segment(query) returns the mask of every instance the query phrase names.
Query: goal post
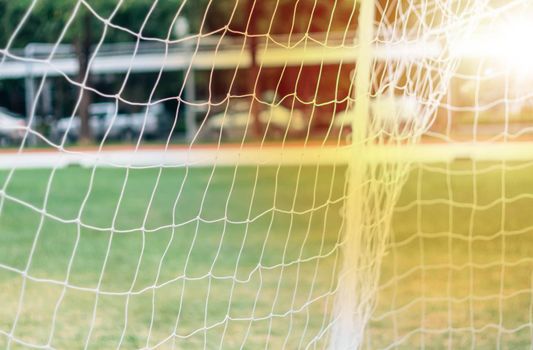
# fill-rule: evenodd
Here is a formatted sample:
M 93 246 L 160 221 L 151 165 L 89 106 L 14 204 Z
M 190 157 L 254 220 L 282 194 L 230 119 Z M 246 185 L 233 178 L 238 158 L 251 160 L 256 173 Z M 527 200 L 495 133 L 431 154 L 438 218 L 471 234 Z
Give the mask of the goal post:
M 344 216 L 346 223 L 342 252 L 342 268 L 338 277 L 337 294 L 335 298 L 335 310 L 333 316 L 333 326 L 330 349 L 339 349 L 358 348 L 361 344 L 365 327 L 371 312 L 372 299 L 364 300 L 371 296 L 365 292 L 375 287 L 375 282 L 365 280 L 367 270 L 375 267 L 363 266 L 366 262 L 363 250 L 365 236 L 369 233 L 363 228 L 364 202 L 364 189 L 368 174 L 366 159 L 372 156 L 366 152 L 370 149 L 366 146 L 372 141 L 369 135 L 370 113 L 370 102 L 373 59 L 375 5 L 374 0 L 361 0 L 359 7 L 356 68 L 354 79 L 354 109 L 351 124 L 350 146 L 351 150 L 348 163 L 347 178 L 348 182 Z

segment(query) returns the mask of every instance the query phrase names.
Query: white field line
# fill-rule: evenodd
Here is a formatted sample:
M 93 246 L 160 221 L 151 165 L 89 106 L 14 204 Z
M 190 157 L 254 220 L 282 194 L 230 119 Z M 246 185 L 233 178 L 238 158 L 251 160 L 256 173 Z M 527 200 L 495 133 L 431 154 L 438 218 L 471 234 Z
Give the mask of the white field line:
M 117 150 L 97 152 L 93 151 L 31 151 L 25 150 L 21 153 L 10 152 L 0 153 L 0 169 L 24 169 L 62 167 L 74 165 L 85 167 L 97 166 L 102 167 L 156 167 L 160 166 L 177 167 L 199 167 L 216 165 L 225 166 L 247 166 L 262 165 L 266 166 L 289 165 L 331 165 L 348 163 L 351 152 L 347 146 L 339 147 L 332 146 L 282 147 L 269 146 L 261 149 L 252 147 L 237 148 L 235 147 L 179 149 L 174 148 L 166 151 L 154 149 L 134 151 L 130 150 Z M 533 142 L 516 142 L 514 143 L 458 143 L 452 144 L 438 143 L 397 146 L 376 146 L 367 149 L 364 155 L 370 162 L 448 162 L 458 159 L 465 159 L 493 161 L 501 160 L 518 161 L 533 160 Z

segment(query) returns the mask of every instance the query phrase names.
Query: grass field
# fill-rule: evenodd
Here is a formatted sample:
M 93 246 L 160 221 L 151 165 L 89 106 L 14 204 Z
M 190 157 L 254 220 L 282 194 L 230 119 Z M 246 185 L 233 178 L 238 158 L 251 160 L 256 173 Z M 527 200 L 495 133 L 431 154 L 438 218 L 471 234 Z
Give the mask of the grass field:
M 66 292 L 58 312 L 52 345 L 59 348 L 79 348 L 86 342 L 98 294 L 94 326 L 89 342 L 92 348 L 115 348 L 121 340 L 125 348 L 154 346 L 172 334 L 177 322 L 177 348 L 216 347 L 220 342 L 227 348 L 236 348 L 247 335 L 247 344 L 263 348 L 268 341 L 273 348 L 298 346 L 301 338 L 305 344 L 326 321 L 321 318 L 333 281 L 333 267 L 338 251 L 335 247 L 338 237 L 344 170 L 323 167 L 317 175 L 315 169 L 303 168 L 299 177 L 297 168 L 267 168 L 215 169 L 167 169 L 162 172 L 157 187 L 158 170 L 131 170 L 121 196 L 126 171 L 115 169 L 97 169 L 92 188 L 87 190 L 91 171 L 80 168 L 69 168 L 56 171 L 45 212 L 66 220 L 75 219 L 83 206 L 80 222 L 91 227 L 79 230 L 76 223 L 65 223 L 45 216 L 41 231 L 37 228 L 42 217 L 34 210 L 9 200 L 5 201 L 0 223 L 0 254 L 2 264 L 24 270 L 36 233 L 40 232 L 27 275 L 65 282 L 71 254 L 75 251 Z M 35 344 L 46 344 L 51 330 L 53 310 L 63 290 L 63 285 L 29 280 L 14 337 Z M 50 170 L 16 172 L 6 192 L 27 203 L 42 207 Z M 1 269 L 1 329 L 5 331 L 11 327 L 18 303 L 22 280 L 20 274 Z M 336 204 L 327 204 L 327 198 L 337 199 Z M 226 314 L 237 320 L 226 322 Z M 86 192 L 91 193 L 82 206 Z M 152 313 L 154 322 L 149 336 Z M 315 178 L 320 180 L 314 192 Z M 302 265 L 293 262 L 308 259 Z M 114 235 L 107 229 L 115 226 Z M 170 348 L 172 340 L 164 344 Z
M 423 347 L 433 349 L 529 349 L 533 343 L 533 188 L 533 164 L 524 162 L 481 162 L 457 161 L 448 166 L 431 164 L 415 167 L 403 190 L 392 224 L 394 235 L 382 269 L 382 279 L 378 305 L 370 331 L 369 348 L 385 348 L 396 343 L 401 350 Z
M 337 246 L 342 228 L 341 212 L 344 189 L 344 168 L 327 167 L 264 167 L 167 169 L 121 170 L 72 168 L 59 169 L 46 189 L 52 170 L 16 170 L 8 185 L 0 219 L 0 347 L 4 347 L 15 321 L 12 348 L 24 348 L 29 344 L 65 349 L 82 348 L 87 342 L 92 349 L 154 347 L 175 348 L 238 348 L 246 340 L 246 348 L 295 348 L 309 344 L 329 322 L 339 250 Z M 394 235 L 384 261 L 379 298 L 367 338 L 368 349 L 386 348 L 397 343 L 399 348 L 494 348 L 499 341 L 503 348 L 524 348 L 531 341 L 533 245 L 533 197 L 525 195 L 533 190 L 533 164 L 510 163 L 504 172 L 500 163 L 474 163 L 460 160 L 448 166 L 440 164 L 415 167 L 405 185 L 393 221 Z M 9 173 L 1 172 L 0 179 L 3 184 Z M 326 339 L 316 342 L 320 348 Z

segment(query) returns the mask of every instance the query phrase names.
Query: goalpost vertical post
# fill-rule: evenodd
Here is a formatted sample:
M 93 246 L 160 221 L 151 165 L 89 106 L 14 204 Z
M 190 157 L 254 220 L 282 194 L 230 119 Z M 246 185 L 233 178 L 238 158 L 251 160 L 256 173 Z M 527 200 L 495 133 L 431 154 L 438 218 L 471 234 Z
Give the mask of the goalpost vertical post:
M 334 323 L 330 345 L 330 349 L 345 349 L 358 348 L 362 341 L 364 330 L 368 316 L 364 309 L 368 300 L 364 300 L 367 296 L 359 295 L 364 289 L 359 284 L 364 283 L 358 275 L 361 271 L 360 260 L 362 237 L 364 233 L 362 228 L 364 205 L 364 200 L 362 190 L 365 182 L 367 150 L 366 145 L 369 141 L 368 129 L 369 125 L 371 78 L 373 62 L 372 48 L 374 36 L 374 30 L 375 0 L 360 0 L 358 23 L 357 45 L 358 49 L 355 76 L 355 105 L 353 117 L 351 123 L 351 158 L 348 165 L 347 175 L 348 179 L 347 196 L 345 204 L 345 223 L 344 242 L 341 271 L 338 278 L 338 289 L 334 309 Z

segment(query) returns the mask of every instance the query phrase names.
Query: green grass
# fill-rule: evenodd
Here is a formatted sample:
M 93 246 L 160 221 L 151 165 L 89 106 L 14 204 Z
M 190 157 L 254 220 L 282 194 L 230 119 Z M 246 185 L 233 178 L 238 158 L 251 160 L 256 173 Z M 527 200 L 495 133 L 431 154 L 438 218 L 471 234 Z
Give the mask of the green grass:
M 52 170 L 17 170 L 8 184 L 0 218 L 0 264 L 16 270 L 0 269 L 0 331 L 10 332 L 20 304 L 14 339 L 45 346 L 54 326 L 51 347 L 66 349 L 82 348 L 88 338 L 92 349 L 115 348 L 121 340 L 124 348 L 152 347 L 171 335 L 178 320 L 178 338 L 165 342 L 161 348 L 198 348 L 239 348 L 246 336 L 246 348 L 295 348 L 307 343 L 327 324 L 333 298 L 328 294 L 334 284 L 340 231 L 344 177 L 344 168 L 317 167 L 245 167 L 233 168 L 163 169 L 126 170 L 118 169 L 97 169 L 91 182 L 91 170 L 72 167 L 56 171 L 46 191 Z M 368 348 L 384 348 L 397 341 L 400 348 L 494 348 L 500 341 L 503 348 L 523 348 L 530 343 L 530 311 L 533 262 L 533 198 L 523 194 L 533 191 L 533 166 L 513 163 L 503 172 L 500 164 L 463 162 L 451 164 L 415 167 L 403 189 L 393 224 L 393 236 L 383 264 L 380 293 L 367 339 Z M 0 334 L 0 348 L 5 346 L 9 337 Z M 27 272 L 23 297 L 19 304 L 26 266 Z M 4 183 L 8 173 L 0 173 L 0 183 Z M 12 348 L 24 348 L 23 344 L 12 342 Z M 51 322 L 57 305 L 57 318 Z
M 179 314 L 178 334 L 186 338 L 176 340 L 178 348 L 216 347 L 221 343 L 227 348 L 239 347 L 247 333 L 250 346 L 263 348 L 268 340 L 272 347 L 297 347 L 302 337 L 304 345 L 322 327 L 324 306 L 332 300 L 327 294 L 333 282 L 333 265 L 338 257 L 335 245 L 339 238 L 341 201 L 344 169 L 325 168 L 303 168 L 299 177 L 297 167 L 276 168 L 204 169 L 164 169 L 157 184 L 158 169 L 131 170 L 122 194 L 126 171 L 117 169 L 97 169 L 89 191 L 91 170 L 76 168 L 61 169 L 54 174 L 45 211 L 54 217 L 43 217 L 36 210 L 6 199 L 0 221 L 0 263 L 21 270 L 25 269 L 37 233 L 37 243 L 28 272 L 29 276 L 60 281 L 66 281 L 68 264 L 72 260 L 67 289 L 59 309 L 52 346 L 69 349 L 82 347 L 88 336 L 97 294 L 96 316 L 90 342 L 92 348 L 115 348 L 124 332 L 122 343 L 126 348 L 153 346 L 172 334 Z M 63 290 L 62 285 L 28 279 L 15 334 L 17 339 L 36 344 L 45 344 L 51 331 L 53 310 Z M 39 208 L 43 207 L 50 170 L 16 171 L 6 191 L 8 195 Z M 12 327 L 22 283 L 21 274 L 0 269 L 0 329 L 7 332 Z M 291 309 L 302 309 L 291 316 L 270 318 L 269 314 L 282 314 Z M 78 218 L 93 229 L 63 222 Z M 231 318 L 245 318 L 224 323 L 228 310 Z M 116 232 L 94 230 L 114 226 Z M 209 273 L 226 279 L 205 278 Z M 148 336 L 152 315 L 154 320 L 150 338 Z M 301 265 L 292 262 L 309 258 Z M 205 334 L 202 330 L 203 326 L 212 327 Z M 309 299 L 318 299 L 306 308 Z M 338 203 L 327 205 L 328 198 Z M 234 276 L 241 282 L 233 284 Z M 156 284 L 158 289 L 146 289 Z M 171 348 L 171 340 L 164 345 Z M 247 318 L 258 319 L 250 323 Z M 174 229 L 167 225 L 178 224 Z
M 486 349 L 529 349 L 532 341 L 533 281 L 533 183 L 533 165 L 529 163 L 491 163 L 459 161 L 447 167 L 443 165 L 425 165 L 414 169 L 404 188 L 397 208 L 404 208 L 396 212 L 392 225 L 394 233 L 382 270 L 382 286 L 375 315 L 378 319 L 370 327 L 369 348 L 383 348 L 397 341 L 399 350 L 423 347 L 434 349 L 461 349 L 465 348 Z

